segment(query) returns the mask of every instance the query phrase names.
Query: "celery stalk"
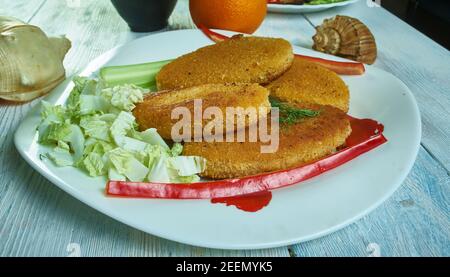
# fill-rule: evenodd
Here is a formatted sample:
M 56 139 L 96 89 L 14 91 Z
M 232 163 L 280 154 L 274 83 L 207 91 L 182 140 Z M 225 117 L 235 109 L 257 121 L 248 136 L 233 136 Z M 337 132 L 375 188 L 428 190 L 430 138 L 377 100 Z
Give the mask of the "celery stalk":
M 117 66 L 113 66 L 105 67 L 100 70 L 100 77 L 104 82 L 106 86 L 113 86 L 125 84 L 133 84 L 139 86 L 143 88 L 155 88 L 156 84 L 155 78 L 157 74 L 161 69 L 165 65 L 173 60 L 166 60 L 164 61 L 152 62 L 148 63 L 129 65 Z

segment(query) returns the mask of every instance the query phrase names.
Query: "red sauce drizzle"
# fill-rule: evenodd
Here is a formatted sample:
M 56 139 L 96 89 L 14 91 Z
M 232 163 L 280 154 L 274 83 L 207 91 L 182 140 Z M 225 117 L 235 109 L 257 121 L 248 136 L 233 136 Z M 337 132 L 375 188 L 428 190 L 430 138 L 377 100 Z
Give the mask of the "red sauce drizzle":
M 241 210 L 248 212 L 255 212 L 260 210 L 267 206 L 270 202 L 272 198 L 272 193 L 269 191 L 261 192 L 250 194 L 243 196 L 239 196 L 223 198 L 219 198 L 211 199 L 211 203 L 224 203 L 227 207 L 232 205 Z
M 272 198 L 272 193 L 268 191 L 261 192 L 240 196 L 210 199 L 212 204 L 221 203 L 226 204 L 226 206 L 234 206 L 239 209 L 248 212 L 256 212 L 260 210 L 269 205 Z M 352 132 L 346 141 L 346 147 L 350 147 L 358 144 L 366 140 L 379 133 L 384 131 L 384 126 L 376 121 L 371 119 L 359 119 L 349 116 L 348 116 L 351 126 Z
M 346 141 L 346 146 L 349 147 L 356 145 L 370 138 L 375 135 L 384 132 L 384 126 L 376 121 L 371 119 L 359 119 L 352 117 L 348 115 L 348 118 L 351 124 L 352 132 Z

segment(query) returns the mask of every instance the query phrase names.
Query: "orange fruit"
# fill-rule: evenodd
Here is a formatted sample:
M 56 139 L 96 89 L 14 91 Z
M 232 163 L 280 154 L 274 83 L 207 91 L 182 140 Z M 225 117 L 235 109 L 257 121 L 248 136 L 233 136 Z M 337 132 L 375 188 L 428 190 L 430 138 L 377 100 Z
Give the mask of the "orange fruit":
M 203 25 L 206 27 L 213 29 L 222 29 L 251 34 L 256 31 L 264 19 L 267 12 L 267 0 L 189 0 L 190 12 L 193 20 L 196 25 Z

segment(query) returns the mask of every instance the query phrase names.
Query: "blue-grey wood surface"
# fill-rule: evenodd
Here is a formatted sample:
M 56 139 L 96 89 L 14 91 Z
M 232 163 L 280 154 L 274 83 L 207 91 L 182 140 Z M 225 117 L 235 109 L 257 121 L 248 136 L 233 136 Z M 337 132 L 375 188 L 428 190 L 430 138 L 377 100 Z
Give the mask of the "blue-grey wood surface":
M 379 57 L 375 65 L 392 73 L 408 85 L 418 101 L 422 115 L 423 137 L 420 151 L 414 167 L 402 186 L 393 196 L 372 213 L 344 229 L 322 238 L 300 244 L 272 249 L 247 251 L 234 251 L 216 250 L 194 247 L 161 239 L 134 229 L 116 221 L 83 204 L 65 193 L 42 177 L 20 158 L 13 145 L 13 134 L 21 120 L 36 101 L 22 105 L 13 105 L 0 101 L 0 256 L 231 256 L 450 256 L 450 211 L 449 207 L 450 179 L 450 58 L 449 52 L 383 9 L 367 5 L 367 1 L 363 0 L 357 4 L 314 14 L 297 15 L 269 14 L 257 34 L 262 35 L 283 37 L 300 46 L 312 47 L 311 37 L 315 31 L 313 26 L 321 23 L 323 19 L 338 14 L 350 15 L 359 18 L 370 27 L 376 37 L 379 48 Z M 41 27 L 49 34 L 65 34 L 72 40 L 73 46 L 64 62 L 69 76 L 83 68 L 89 61 L 108 49 L 146 34 L 131 33 L 107 0 L 0 0 L 0 15 L 11 15 Z M 193 28 L 186 0 L 180 0 L 170 20 L 170 29 Z

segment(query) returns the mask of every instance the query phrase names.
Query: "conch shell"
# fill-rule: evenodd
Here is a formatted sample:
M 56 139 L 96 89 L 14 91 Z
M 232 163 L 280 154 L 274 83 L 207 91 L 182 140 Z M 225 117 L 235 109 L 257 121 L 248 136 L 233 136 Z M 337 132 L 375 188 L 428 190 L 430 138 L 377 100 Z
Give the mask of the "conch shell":
M 357 19 L 351 17 L 339 15 L 333 18 L 324 20 L 323 24 L 316 28 L 317 33 L 313 37 L 314 42 L 313 49 L 322 52 L 369 64 L 373 64 L 377 56 L 377 48 L 374 36 L 373 35 L 366 25 Z
M 31 100 L 48 92 L 65 79 L 65 70 L 63 64 L 63 59 L 71 46 L 71 42 L 66 37 L 53 37 L 49 38 L 39 27 L 27 24 L 15 18 L 0 16 L 0 97 L 7 100 L 23 102 Z

